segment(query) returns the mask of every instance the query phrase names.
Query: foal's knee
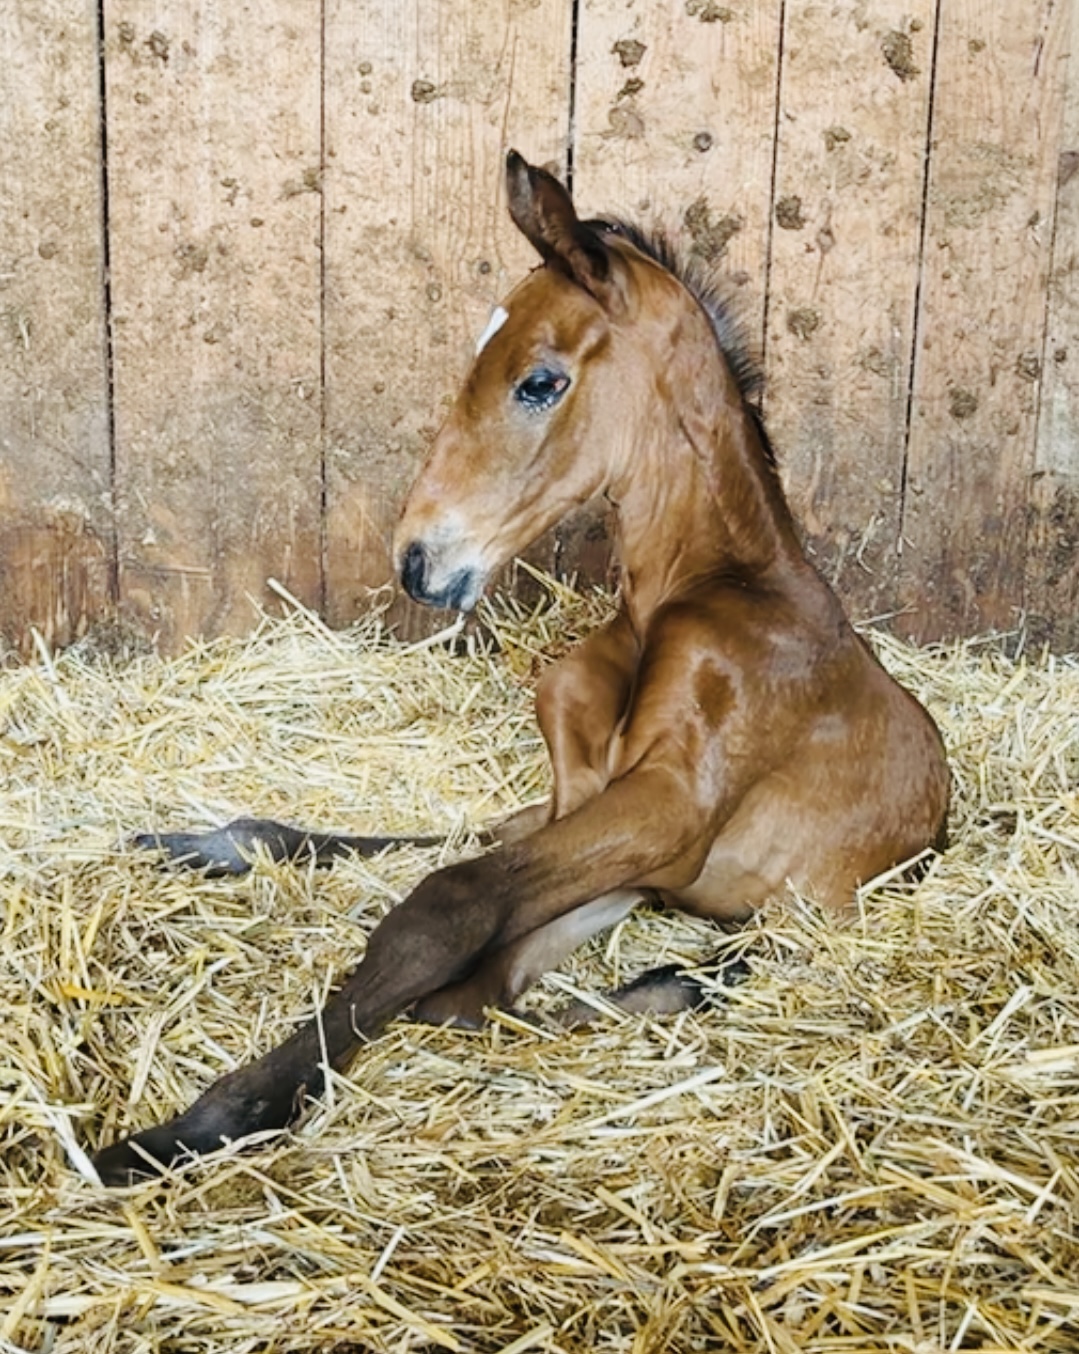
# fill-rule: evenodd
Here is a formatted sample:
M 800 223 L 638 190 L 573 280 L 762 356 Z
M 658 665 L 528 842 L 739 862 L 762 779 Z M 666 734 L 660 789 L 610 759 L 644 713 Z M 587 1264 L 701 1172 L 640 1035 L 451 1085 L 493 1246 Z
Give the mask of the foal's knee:
M 545 736 L 567 725 L 574 727 L 603 725 L 606 733 L 608 721 L 600 716 L 605 715 L 604 691 L 596 689 L 595 676 L 588 663 L 578 656 L 572 655 L 545 670 L 538 680 L 535 701 L 537 722 Z
M 465 977 L 472 971 L 479 956 L 496 940 L 510 910 L 500 870 L 491 866 L 492 856 L 457 863 L 439 870 L 423 879 L 417 887 L 382 920 L 369 939 L 364 963 L 397 980 L 412 1000 Z

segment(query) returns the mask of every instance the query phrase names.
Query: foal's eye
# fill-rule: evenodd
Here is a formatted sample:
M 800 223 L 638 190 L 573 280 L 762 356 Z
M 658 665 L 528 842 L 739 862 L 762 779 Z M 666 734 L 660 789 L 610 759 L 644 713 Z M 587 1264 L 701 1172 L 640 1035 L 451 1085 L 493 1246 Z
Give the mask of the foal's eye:
M 557 403 L 570 385 L 570 378 L 563 373 L 539 367 L 522 380 L 515 389 L 514 396 L 518 403 L 530 410 L 547 410 Z

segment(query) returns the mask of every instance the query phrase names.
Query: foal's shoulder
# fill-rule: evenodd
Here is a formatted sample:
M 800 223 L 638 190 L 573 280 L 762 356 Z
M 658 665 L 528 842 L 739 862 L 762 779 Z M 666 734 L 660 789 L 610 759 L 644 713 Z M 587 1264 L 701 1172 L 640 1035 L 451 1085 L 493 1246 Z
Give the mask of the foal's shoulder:
M 710 583 L 667 604 L 654 618 L 646 640 L 644 662 L 650 668 L 693 670 L 701 665 L 725 675 L 738 690 L 785 691 L 792 700 L 810 696 L 818 687 L 861 682 L 867 654 L 834 595 L 829 592 L 807 606 L 784 590 L 743 583 Z

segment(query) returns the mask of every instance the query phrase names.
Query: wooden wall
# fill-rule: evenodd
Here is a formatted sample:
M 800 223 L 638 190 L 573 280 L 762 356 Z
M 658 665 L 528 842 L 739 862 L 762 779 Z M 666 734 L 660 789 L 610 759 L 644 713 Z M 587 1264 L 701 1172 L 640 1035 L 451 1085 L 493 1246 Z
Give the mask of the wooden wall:
M 336 624 L 350 620 L 389 576 L 387 541 L 396 506 L 447 406 L 491 305 L 533 260 L 505 217 L 500 166 L 508 144 L 569 174 L 582 210 L 615 210 L 659 224 L 730 273 L 766 362 L 766 415 L 811 548 L 861 617 L 882 616 L 919 638 L 1013 628 L 1079 648 L 1079 70 L 1076 0 L 833 0 L 489 0 L 6 0 L 0 47 L 0 632 L 24 648 L 32 627 L 57 646 L 118 615 L 176 648 L 187 635 L 246 630 L 273 577 Z M 542 547 L 547 562 L 602 571 L 594 529 L 577 526 Z

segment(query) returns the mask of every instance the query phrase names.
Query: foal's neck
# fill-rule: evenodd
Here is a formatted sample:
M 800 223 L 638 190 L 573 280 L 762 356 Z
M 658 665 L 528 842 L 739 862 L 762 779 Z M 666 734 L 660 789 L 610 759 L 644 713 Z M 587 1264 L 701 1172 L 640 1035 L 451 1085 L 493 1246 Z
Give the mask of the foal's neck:
M 759 427 L 724 364 L 717 360 L 715 371 L 694 372 L 692 381 L 679 384 L 675 373 L 656 413 L 631 450 L 632 470 L 613 486 L 617 512 L 624 601 L 635 629 L 642 634 L 652 613 L 710 580 L 778 588 L 792 586 L 812 572 L 806 561 L 787 505 Z

